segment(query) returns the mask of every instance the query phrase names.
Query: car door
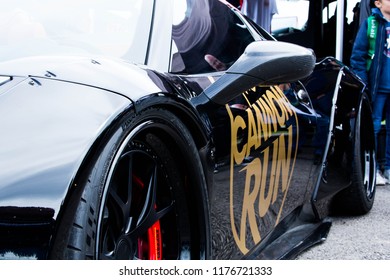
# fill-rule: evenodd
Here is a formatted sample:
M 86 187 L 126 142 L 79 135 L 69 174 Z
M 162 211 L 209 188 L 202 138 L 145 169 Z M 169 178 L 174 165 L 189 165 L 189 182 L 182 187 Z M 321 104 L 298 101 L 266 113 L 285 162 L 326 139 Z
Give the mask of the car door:
M 314 164 L 312 139 L 315 131 L 316 115 L 304 88 L 299 82 L 251 87 L 226 104 L 221 105 L 211 102 L 196 104 L 196 97 L 221 77 L 224 73 L 240 56 L 252 41 L 266 39 L 258 33 L 253 33 L 253 27 L 244 20 L 235 9 L 227 6 L 219 1 L 194 1 L 192 6 L 187 6 L 179 24 L 173 26 L 173 51 L 171 72 L 178 74 L 193 97 L 194 103 L 208 121 L 214 144 L 212 157 L 214 161 L 213 180 L 212 187 L 209 191 L 213 242 L 213 258 L 220 259 L 240 258 L 263 240 L 283 218 L 310 198 L 308 188 Z M 185 5 L 187 1 L 177 1 Z

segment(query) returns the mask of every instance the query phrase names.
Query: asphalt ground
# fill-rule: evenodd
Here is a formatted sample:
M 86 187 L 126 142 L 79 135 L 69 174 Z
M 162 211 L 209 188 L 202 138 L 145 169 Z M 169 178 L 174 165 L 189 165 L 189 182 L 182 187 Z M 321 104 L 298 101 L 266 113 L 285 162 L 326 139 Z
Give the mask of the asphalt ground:
M 355 217 L 331 217 L 333 221 L 328 237 L 325 241 L 309 249 L 300 255 L 296 260 L 390 260 L 390 185 L 384 186 L 377 186 L 375 201 L 372 210 L 366 215 Z

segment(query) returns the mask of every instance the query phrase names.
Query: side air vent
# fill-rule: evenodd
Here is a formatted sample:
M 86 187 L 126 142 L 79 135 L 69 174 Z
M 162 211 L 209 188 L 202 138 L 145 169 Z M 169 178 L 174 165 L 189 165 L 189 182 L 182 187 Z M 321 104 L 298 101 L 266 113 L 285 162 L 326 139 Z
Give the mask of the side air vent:
M 11 77 L 5 76 L 0 76 L 0 86 L 1 86 L 11 81 L 12 79 Z

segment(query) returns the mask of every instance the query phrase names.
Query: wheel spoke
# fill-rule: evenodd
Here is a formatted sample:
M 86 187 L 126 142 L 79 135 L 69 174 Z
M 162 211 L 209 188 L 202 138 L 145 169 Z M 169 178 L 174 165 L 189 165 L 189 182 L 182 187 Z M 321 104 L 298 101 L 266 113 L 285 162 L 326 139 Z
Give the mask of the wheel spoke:
M 129 232 L 128 237 L 132 239 L 136 238 L 147 232 L 147 230 L 168 213 L 173 209 L 173 202 L 169 205 L 163 208 L 156 211 L 156 197 L 158 181 L 158 174 L 157 165 L 152 170 L 148 186 L 147 187 L 147 192 L 144 205 L 143 204 L 142 210 L 138 218 L 137 223 L 134 229 Z
M 112 259 L 114 254 L 115 247 L 117 246 L 117 240 L 110 224 L 111 222 L 112 224 L 111 218 L 109 212 L 107 208 L 105 208 L 104 214 L 102 222 L 103 227 L 105 228 L 104 233 L 102 237 L 103 239 L 102 246 L 102 253 L 100 256 L 101 259 Z
M 128 216 L 129 211 L 129 207 L 128 202 L 124 202 L 120 196 L 119 195 L 115 187 L 113 187 L 109 189 L 109 193 L 110 203 L 117 213 L 118 212 L 116 216 L 117 220 L 118 224 L 119 222 L 124 228 L 126 224 L 127 226 L 129 214 Z M 111 215 L 112 217 L 112 212 Z
M 170 205 L 157 212 L 155 210 L 149 211 L 148 215 L 142 220 L 138 223 L 136 227 L 127 234 L 130 240 L 131 239 L 137 238 L 147 232 L 148 229 L 156 222 L 162 218 L 173 209 L 173 201 Z
M 117 213 L 117 222 L 121 225 L 124 232 L 128 232 L 131 226 L 132 218 L 130 213 L 133 193 L 133 181 L 131 175 L 133 164 L 133 158 L 132 153 L 126 153 L 121 158 L 122 164 L 118 168 L 116 176 L 116 180 L 112 182 L 112 184 L 109 189 L 110 202 L 113 207 Z
M 106 194 L 105 209 L 101 222 L 101 245 L 100 250 L 101 258 L 110 259 L 151 259 L 174 258 L 178 255 L 176 244 L 171 238 L 177 238 L 176 222 L 177 216 L 172 213 L 177 208 L 172 190 L 175 185 L 171 185 L 168 177 L 166 163 L 149 148 L 141 142 L 135 141 L 128 144 L 125 150 L 116 162 Z M 169 247 L 169 250 L 163 250 L 163 245 Z
M 363 165 L 363 183 L 365 186 L 369 186 L 369 182 L 371 161 L 370 155 L 368 151 L 363 151 L 364 160 Z
M 373 184 L 372 175 L 374 173 L 373 168 L 373 162 L 372 164 L 373 159 L 373 155 L 368 150 L 364 150 L 366 151 L 363 151 L 363 184 L 366 190 L 366 194 L 367 198 L 371 198 L 375 189 L 375 185 Z
M 155 166 L 150 177 L 149 184 L 148 183 L 147 193 L 143 207 L 138 220 L 137 225 L 138 227 L 141 222 L 141 221 L 145 219 L 151 212 L 153 212 L 154 207 L 156 198 L 157 182 L 157 167 Z
M 132 175 L 133 165 L 133 161 L 134 157 L 133 156 L 129 156 L 127 164 L 127 169 L 125 173 L 125 177 L 127 180 L 127 189 L 126 187 L 127 193 L 127 197 L 126 201 L 127 207 L 125 211 L 124 212 L 124 217 L 130 217 L 130 213 L 132 200 L 132 191 L 134 186 L 133 185 Z

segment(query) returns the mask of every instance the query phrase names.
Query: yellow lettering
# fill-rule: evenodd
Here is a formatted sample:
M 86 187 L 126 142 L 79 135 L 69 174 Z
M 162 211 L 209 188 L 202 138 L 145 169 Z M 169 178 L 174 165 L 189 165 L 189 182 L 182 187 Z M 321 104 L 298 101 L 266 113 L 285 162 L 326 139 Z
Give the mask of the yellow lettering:
M 272 195 L 272 189 L 268 186 L 267 185 L 267 180 L 268 176 L 267 175 L 268 171 L 269 157 L 269 148 L 268 148 L 263 151 L 264 156 L 263 161 L 263 166 L 261 178 L 261 186 L 259 196 L 259 213 L 260 217 L 264 217 L 268 210 L 269 209 Z M 266 191 L 268 188 L 268 193 L 266 196 Z
M 234 117 L 228 105 L 226 105 L 227 111 L 229 115 L 231 124 L 231 147 L 232 151 L 233 159 L 237 164 L 241 164 L 243 161 L 245 157 L 246 149 L 246 143 L 243 147 L 241 151 L 239 151 L 239 149 L 237 141 L 240 137 L 239 136 L 239 132 L 240 130 L 244 130 L 246 127 L 245 121 L 242 117 L 238 115 L 239 116 Z
M 227 104 L 226 108 L 230 118 L 231 130 L 230 191 L 230 218 L 233 237 L 238 247 L 244 254 L 248 252 L 250 244 L 247 236 L 251 236 L 255 244 L 261 241 L 261 224 L 259 218 L 269 215 L 271 205 L 275 205 L 280 209 L 273 209 L 272 213 L 275 217 L 275 225 L 279 222 L 294 168 L 297 150 L 298 135 L 294 132 L 298 130 L 297 116 L 283 92 L 277 87 L 270 87 L 251 105 L 249 96 L 252 92 L 248 91 L 243 94 L 244 101 L 248 102 L 249 107 L 246 111 L 246 116 L 234 115 Z M 236 165 L 242 164 L 245 158 L 253 160 L 239 171 L 236 171 Z M 248 137 L 246 143 L 237 142 L 245 138 L 244 135 Z M 235 178 L 235 172 L 241 173 L 240 179 Z M 241 216 L 239 222 L 235 219 L 240 212 Z M 237 213 L 237 205 L 241 205 Z M 256 91 L 256 88 L 251 90 Z
M 271 136 L 271 131 L 274 132 L 278 131 L 277 130 L 277 121 L 276 112 L 272 110 L 270 106 L 265 102 L 267 101 L 263 99 L 259 99 L 257 102 L 261 109 L 262 109 L 264 116 L 267 116 L 264 118 L 265 122 L 269 128 L 269 132 L 270 132 L 269 136 Z
M 248 110 L 247 108 L 248 118 L 248 139 L 246 156 L 248 156 L 250 155 L 250 151 L 252 147 L 256 150 L 260 145 L 260 143 L 261 133 L 259 132 L 258 131 L 256 123 L 252 110 L 249 108 Z
M 249 225 L 254 242 L 257 243 L 261 240 L 260 234 L 256 220 L 255 207 L 254 209 L 255 202 L 259 193 L 260 185 L 259 170 L 262 170 L 260 159 L 256 157 L 252 162 L 247 165 L 242 171 L 246 171 L 245 187 L 244 194 L 242 214 L 240 233 L 241 237 L 245 238 L 246 234 L 246 221 L 248 220 Z M 251 192 L 252 182 L 253 180 L 253 187 Z

